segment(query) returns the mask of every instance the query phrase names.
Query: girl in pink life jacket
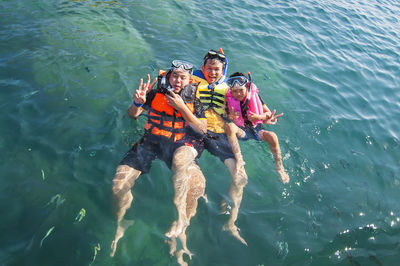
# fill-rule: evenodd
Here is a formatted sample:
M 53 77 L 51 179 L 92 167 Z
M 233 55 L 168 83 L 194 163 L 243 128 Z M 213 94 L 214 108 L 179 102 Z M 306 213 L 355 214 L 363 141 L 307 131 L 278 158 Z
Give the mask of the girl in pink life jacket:
M 229 77 L 227 83 L 230 88 L 226 94 L 226 99 L 229 116 L 229 118 L 234 121 L 226 124 L 226 133 L 230 144 L 234 153 L 237 164 L 237 170 L 245 164 L 241 154 L 238 138 L 242 140 L 254 139 L 260 141 L 264 141 L 268 143 L 275 160 L 275 167 L 283 183 L 289 182 L 289 177 L 283 166 L 280 148 L 277 135 L 271 131 L 263 130 L 263 124 L 276 124 L 278 118 L 284 114 L 275 115 L 275 109 L 272 113 L 268 107 L 264 104 L 259 95 L 257 86 L 252 82 L 250 74 L 248 72 L 248 78 L 242 73 L 236 72 Z

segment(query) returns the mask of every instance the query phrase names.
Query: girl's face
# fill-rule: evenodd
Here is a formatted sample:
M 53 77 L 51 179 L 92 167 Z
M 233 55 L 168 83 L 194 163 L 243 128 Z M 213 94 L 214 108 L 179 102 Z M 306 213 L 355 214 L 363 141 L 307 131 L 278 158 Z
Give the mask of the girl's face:
M 234 85 L 234 86 L 230 88 L 232 95 L 235 99 L 239 101 L 243 101 L 246 97 L 247 95 L 247 91 L 246 84 L 245 84 L 241 86 L 237 84 Z

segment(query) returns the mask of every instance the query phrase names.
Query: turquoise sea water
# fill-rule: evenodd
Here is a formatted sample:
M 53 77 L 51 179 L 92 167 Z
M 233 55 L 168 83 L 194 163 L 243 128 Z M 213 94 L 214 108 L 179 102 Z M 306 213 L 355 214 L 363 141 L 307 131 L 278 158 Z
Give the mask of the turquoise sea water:
M 108 257 L 115 228 L 110 205 L 111 182 L 116 166 L 130 146 L 143 132 L 144 118 L 134 121 L 127 117 L 126 112 L 140 78 L 169 66 L 172 59 L 181 58 L 200 66 L 207 49 L 222 47 L 230 60 L 229 73 L 251 71 L 264 99 L 270 108 L 285 113 L 277 125 L 267 127 L 279 136 L 285 165 L 291 178 L 289 185 L 280 184 L 268 146 L 252 141 L 241 144 L 249 178 L 237 223 L 249 246 L 244 246 L 221 228 L 228 216 L 220 214 L 219 203 L 227 196 L 230 178 L 224 165 L 205 151 L 199 163 L 207 179 L 208 205 L 202 200 L 188 230 L 188 247 L 195 254 L 188 265 L 397 265 L 400 258 L 400 135 L 400 3 L 396 1 L 361 0 L 355 1 L 163 1 L 54 1 L 0 0 L 0 265 L 176 265 L 176 258 L 170 257 L 164 234 L 177 215 L 172 201 L 171 171 L 160 161 L 155 161 L 149 174 L 141 176 L 133 190 L 135 201 L 127 216 L 136 220 L 120 243 L 115 258 Z

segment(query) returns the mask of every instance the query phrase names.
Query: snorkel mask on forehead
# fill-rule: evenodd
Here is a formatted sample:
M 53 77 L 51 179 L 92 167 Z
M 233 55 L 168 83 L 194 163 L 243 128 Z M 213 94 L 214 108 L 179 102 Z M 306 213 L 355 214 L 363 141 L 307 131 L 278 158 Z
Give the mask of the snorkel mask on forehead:
M 226 56 L 224 55 L 223 51 L 221 52 L 216 51 L 212 49 L 211 50 L 210 49 L 206 55 L 205 54 L 204 61 L 205 61 L 209 59 L 214 59 L 214 58 L 218 59 L 221 63 L 225 63 Z M 220 50 L 222 50 L 221 47 Z
M 173 60 L 171 66 L 171 70 L 176 69 L 181 69 L 190 73 L 191 75 L 193 71 L 193 64 L 190 63 L 182 60 Z

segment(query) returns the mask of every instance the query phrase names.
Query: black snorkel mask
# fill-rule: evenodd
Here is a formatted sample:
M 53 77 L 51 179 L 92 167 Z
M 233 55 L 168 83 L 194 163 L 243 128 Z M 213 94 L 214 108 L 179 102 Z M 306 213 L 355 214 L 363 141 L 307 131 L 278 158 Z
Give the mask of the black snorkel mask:
M 237 76 L 231 77 L 226 81 L 227 85 L 231 88 L 235 86 L 236 84 L 240 86 L 242 86 L 248 83 L 249 85 L 249 91 L 251 90 L 252 80 L 251 73 L 249 72 L 247 72 L 248 77 L 244 76 Z

